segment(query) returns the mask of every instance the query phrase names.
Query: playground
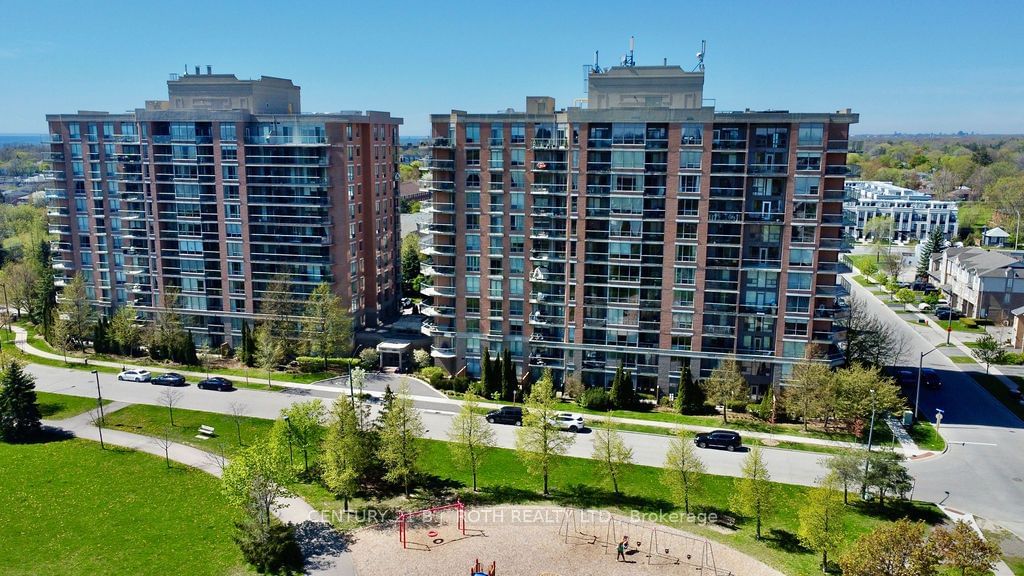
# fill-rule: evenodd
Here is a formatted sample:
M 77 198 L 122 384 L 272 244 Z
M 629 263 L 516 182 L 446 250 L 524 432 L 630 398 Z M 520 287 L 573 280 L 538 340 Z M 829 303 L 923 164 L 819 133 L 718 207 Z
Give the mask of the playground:
M 361 529 L 355 533 L 351 549 L 357 571 L 361 576 L 391 575 L 396 574 L 430 576 L 489 574 L 493 568 L 493 576 L 658 575 L 689 576 L 783 576 L 779 572 L 750 557 L 721 544 L 709 542 L 705 538 L 660 525 L 637 521 L 605 511 L 569 509 L 550 506 L 505 506 L 474 508 L 451 505 L 439 509 L 406 515 L 404 521 Z M 617 561 L 618 545 L 624 538 L 629 542 L 624 548 L 625 562 Z

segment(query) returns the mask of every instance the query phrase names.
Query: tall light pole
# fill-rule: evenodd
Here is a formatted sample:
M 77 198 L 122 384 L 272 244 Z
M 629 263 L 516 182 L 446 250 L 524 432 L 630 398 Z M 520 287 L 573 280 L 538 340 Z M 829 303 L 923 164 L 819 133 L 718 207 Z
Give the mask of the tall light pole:
M 7 327 L 8 332 L 11 333 L 12 332 L 11 323 L 11 316 L 10 309 L 7 296 L 6 283 L 0 285 L 3 289 L 5 312 L 5 316 Z
M 103 410 L 103 402 L 98 374 L 98 370 L 92 370 L 91 372 L 95 378 L 97 393 L 97 404 L 100 417 L 97 421 L 97 426 L 99 433 L 99 438 L 101 446 L 101 449 L 105 449 L 105 446 L 103 436 L 103 427 L 105 416 Z
M 286 424 L 287 430 L 288 444 L 289 450 L 290 466 L 294 467 L 293 451 L 292 446 L 292 437 L 290 419 L 288 415 L 285 415 L 283 418 Z
M 1015 243 L 1015 250 L 1019 250 L 1019 242 L 1020 224 L 1021 214 L 1019 208 L 1015 207 L 1014 210 L 1016 214 L 1016 220 Z
M 870 455 L 872 445 L 874 421 L 875 421 L 875 389 L 870 389 L 872 410 L 869 431 L 868 444 L 867 449 L 868 455 L 865 459 L 864 476 L 865 481 L 862 485 L 862 499 L 865 499 L 867 487 L 866 481 L 869 469 Z
M 920 353 L 919 362 L 919 368 L 917 378 L 917 385 L 916 387 L 914 419 L 916 422 L 919 412 L 919 403 L 923 366 L 923 358 L 932 352 L 936 351 L 938 348 L 934 348 L 928 351 Z

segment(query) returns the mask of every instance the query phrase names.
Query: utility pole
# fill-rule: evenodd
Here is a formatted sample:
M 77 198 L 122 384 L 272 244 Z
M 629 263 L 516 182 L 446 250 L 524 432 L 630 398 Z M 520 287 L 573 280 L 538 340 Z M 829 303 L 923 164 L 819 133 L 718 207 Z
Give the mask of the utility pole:
M 98 374 L 98 370 L 93 370 L 91 371 L 95 378 L 97 393 L 97 403 L 100 417 L 97 421 L 97 426 L 99 433 L 99 438 L 101 446 L 101 449 L 105 449 L 105 446 L 103 436 L 103 428 L 105 416 L 103 410 L 103 402 Z
M 864 474 L 865 481 L 862 485 L 862 492 L 861 496 L 863 500 L 866 495 L 867 486 L 866 481 L 869 469 L 871 446 L 872 448 L 873 430 L 875 419 L 875 389 L 870 390 L 871 395 L 872 409 L 869 431 L 868 444 L 867 449 L 868 455 L 865 459 Z
M 0 284 L 3 290 L 5 310 L 5 316 L 7 327 L 8 332 L 11 333 L 12 332 L 11 323 L 11 315 L 8 300 L 6 287 L 6 283 Z
M 919 368 L 917 378 L 917 385 L 916 387 L 914 419 L 916 422 L 919 412 L 919 403 L 923 366 L 923 358 L 938 348 L 934 348 L 926 352 L 921 352 L 919 359 Z

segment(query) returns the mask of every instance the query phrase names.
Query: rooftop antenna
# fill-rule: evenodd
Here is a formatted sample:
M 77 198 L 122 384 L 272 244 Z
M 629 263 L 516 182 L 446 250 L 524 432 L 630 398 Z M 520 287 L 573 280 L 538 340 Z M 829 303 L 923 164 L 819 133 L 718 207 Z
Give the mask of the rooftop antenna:
M 634 67 L 635 65 L 634 55 L 635 43 L 635 37 L 631 35 L 629 43 L 629 50 L 628 54 L 624 55 L 622 60 L 622 64 L 627 67 Z
M 698 61 L 697 66 L 693 69 L 696 71 L 704 72 L 705 68 L 704 63 L 704 58 L 706 50 L 706 40 L 701 40 L 701 49 L 696 55 Z
M 592 69 L 594 73 L 601 73 L 601 69 L 599 65 L 599 51 L 595 50 L 595 55 L 593 67 Z

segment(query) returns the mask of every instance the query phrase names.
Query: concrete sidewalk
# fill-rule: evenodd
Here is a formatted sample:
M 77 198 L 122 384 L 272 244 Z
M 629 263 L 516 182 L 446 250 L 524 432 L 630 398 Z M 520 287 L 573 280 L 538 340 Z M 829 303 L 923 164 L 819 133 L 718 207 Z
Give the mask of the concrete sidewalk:
M 316 509 L 300 498 L 293 496 L 279 500 L 281 506 L 274 513 L 281 521 L 296 524 L 299 543 L 306 557 L 305 573 L 318 576 L 355 576 L 356 572 L 347 548 L 347 540 L 328 524 L 313 520 L 321 516 Z M 221 456 L 179 443 L 171 443 L 166 455 L 170 460 L 202 471 L 219 478 L 228 461 Z M 104 428 L 102 432 L 103 443 L 155 455 L 161 458 L 165 457 L 164 447 L 151 437 L 112 429 Z M 43 420 L 44 425 L 64 430 L 78 437 L 99 442 L 100 430 L 92 424 L 95 415 L 90 411 L 65 420 L 53 421 Z M 104 406 L 104 413 L 108 414 L 130 404 L 115 402 Z

